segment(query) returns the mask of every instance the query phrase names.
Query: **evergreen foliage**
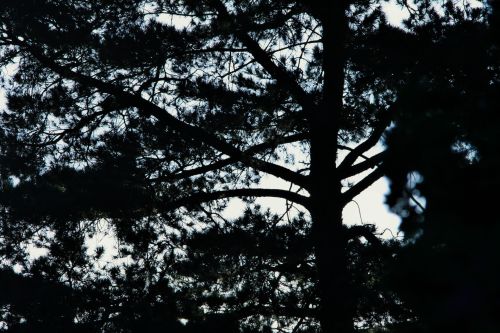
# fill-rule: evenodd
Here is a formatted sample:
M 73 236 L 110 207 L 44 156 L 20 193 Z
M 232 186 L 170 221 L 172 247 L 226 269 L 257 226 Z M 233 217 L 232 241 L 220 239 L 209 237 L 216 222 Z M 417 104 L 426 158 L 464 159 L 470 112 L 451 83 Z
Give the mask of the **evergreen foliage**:
M 498 29 L 495 5 L 459 6 L 452 1 L 397 1 L 409 16 L 400 27 L 390 26 L 382 9 L 386 1 L 340 0 L 325 5 L 322 1 L 262 0 L 2 0 L 0 7 L 0 66 L 16 66 L 14 76 L 4 79 L 8 105 L 0 115 L 0 255 L 4 267 L 0 272 L 2 330 L 10 332 L 318 332 L 433 332 L 444 329 L 472 332 L 474 323 L 484 332 L 493 332 L 496 324 L 491 318 L 497 299 L 494 236 L 495 220 L 477 219 L 480 209 L 493 210 L 498 167 L 496 131 L 498 77 Z M 341 216 L 344 206 L 386 174 L 393 182 L 388 202 L 402 217 L 406 241 L 382 240 L 373 225 L 344 226 Z M 259 206 L 261 197 L 279 198 L 287 209 L 283 214 Z M 237 218 L 226 217 L 235 197 L 246 206 Z M 407 175 L 417 170 L 424 180 L 415 188 L 407 182 Z M 116 250 L 91 244 L 106 236 L 116 244 Z M 415 209 L 414 194 L 427 198 L 426 208 Z M 388 150 L 370 155 L 370 150 L 383 141 Z M 34 259 L 33 248 L 44 251 Z M 280 187 L 268 187 L 271 179 Z

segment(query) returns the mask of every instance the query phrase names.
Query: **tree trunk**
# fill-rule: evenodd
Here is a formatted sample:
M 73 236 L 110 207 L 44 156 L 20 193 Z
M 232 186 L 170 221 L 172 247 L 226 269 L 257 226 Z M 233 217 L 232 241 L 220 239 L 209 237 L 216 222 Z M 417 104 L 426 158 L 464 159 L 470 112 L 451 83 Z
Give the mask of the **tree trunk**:
M 319 277 L 320 315 L 320 322 L 323 333 L 350 333 L 354 331 L 354 322 L 355 302 L 348 269 L 347 240 L 342 223 L 341 184 L 336 171 L 337 145 L 339 126 L 339 121 L 343 106 L 344 71 L 345 61 L 344 47 L 347 30 L 347 22 L 345 13 L 346 5 L 344 1 L 336 1 L 330 4 L 330 8 L 320 8 L 322 13 L 324 58 L 323 62 L 324 74 L 324 88 L 322 104 L 312 112 L 310 125 L 311 133 L 311 213 L 313 224 L 313 233 L 317 266 Z
M 315 224 L 315 233 L 316 259 L 319 277 L 320 315 L 320 322 L 323 333 L 350 333 L 354 331 L 354 301 L 352 291 L 350 275 L 348 269 L 348 259 L 346 251 L 346 239 L 343 232 L 341 216 L 341 209 L 337 207 L 325 206 L 328 208 L 323 210 L 317 209 L 313 215 L 313 220 Z

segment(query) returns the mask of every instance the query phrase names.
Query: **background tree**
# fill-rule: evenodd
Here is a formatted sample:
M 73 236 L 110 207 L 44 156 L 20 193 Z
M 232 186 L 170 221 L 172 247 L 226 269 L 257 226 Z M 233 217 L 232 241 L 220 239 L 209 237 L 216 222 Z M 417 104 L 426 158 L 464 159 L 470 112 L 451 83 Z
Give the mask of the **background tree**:
M 396 116 L 396 125 L 388 137 L 389 155 L 386 166 L 392 182 L 392 191 L 388 199 L 394 210 L 403 217 L 403 225 L 408 241 L 395 266 L 394 283 L 419 318 L 418 332 L 454 331 L 465 332 L 496 332 L 499 326 L 495 313 L 498 306 L 498 248 L 496 239 L 498 220 L 494 211 L 497 199 L 499 156 L 499 144 L 497 127 L 499 102 L 498 95 L 499 83 L 498 24 L 494 7 L 486 6 L 477 8 L 467 7 L 460 10 L 451 6 L 446 7 L 444 15 L 439 15 L 434 8 L 421 3 L 411 23 L 424 35 L 436 37 L 426 40 L 422 48 L 428 49 L 428 57 L 420 57 L 419 72 L 426 74 L 400 92 L 401 105 Z M 420 196 L 426 199 L 425 208 L 416 206 L 411 196 Z

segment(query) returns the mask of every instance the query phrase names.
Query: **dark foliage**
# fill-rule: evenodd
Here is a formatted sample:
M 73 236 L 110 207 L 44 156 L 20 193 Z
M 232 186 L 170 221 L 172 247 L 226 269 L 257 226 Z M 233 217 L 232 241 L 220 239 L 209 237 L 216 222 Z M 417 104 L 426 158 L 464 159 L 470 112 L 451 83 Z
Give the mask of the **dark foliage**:
M 495 134 L 498 81 L 498 26 L 495 5 L 457 7 L 453 1 L 400 3 L 410 15 L 400 28 L 388 24 L 380 1 L 336 1 L 328 6 L 319 1 L 127 0 L 2 0 L 0 4 L 0 65 L 15 72 L 2 81 L 7 93 L 7 109 L 0 113 L 0 255 L 4 268 L 0 273 L 1 330 L 12 332 L 271 332 L 438 331 L 444 329 L 467 330 L 467 324 L 486 332 L 497 325 L 490 315 L 498 300 L 494 220 L 479 217 L 493 212 L 498 165 Z M 406 242 L 381 239 L 373 225 L 345 226 L 342 221 L 343 207 L 385 174 L 393 181 L 388 203 L 402 216 Z M 286 211 L 271 211 L 259 205 L 261 197 L 279 198 Z M 427 198 L 425 213 L 410 203 L 415 194 Z M 237 217 L 229 218 L 227 209 L 234 210 L 236 197 L 246 206 Z M 415 187 L 406 179 L 410 172 L 418 172 L 423 181 Z M 369 151 L 384 139 L 389 149 L 377 155 Z M 280 186 L 267 189 L 271 179 Z M 103 238 L 108 244 L 95 246 Z
M 420 61 L 418 72 L 426 74 L 400 93 L 401 106 L 396 126 L 389 136 L 388 174 L 392 181 L 392 192 L 387 200 L 403 218 L 403 227 L 409 243 L 399 255 L 393 281 L 419 317 L 419 332 L 455 331 L 460 332 L 497 332 L 499 325 L 496 310 L 499 305 L 500 290 L 498 286 L 499 266 L 499 250 L 496 238 L 500 225 L 495 210 L 497 197 L 500 142 L 498 138 L 500 70 L 496 13 L 490 10 L 484 15 L 473 11 L 467 16 L 459 12 L 450 12 L 450 17 L 455 16 L 458 23 L 451 25 L 434 20 L 420 24 L 419 30 L 439 36 L 429 45 L 433 56 Z M 419 207 L 412 201 L 415 196 L 425 198 L 425 208 Z

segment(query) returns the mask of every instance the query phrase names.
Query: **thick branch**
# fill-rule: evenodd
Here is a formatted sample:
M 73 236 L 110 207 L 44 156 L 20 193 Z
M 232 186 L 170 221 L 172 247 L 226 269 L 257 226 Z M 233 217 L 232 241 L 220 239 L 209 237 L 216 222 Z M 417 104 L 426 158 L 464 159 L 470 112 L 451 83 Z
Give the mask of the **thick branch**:
M 342 204 L 344 205 L 351 201 L 355 197 L 366 189 L 379 179 L 384 176 L 383 166 L 379 166 L 376 170 L 372 172 L 352 187 L 341 195 Z
M 371 168 L 378 166 L 383 160 L 386 155 L 387 155 L 385 151 L 365 159 L 366 160 L 351 166 L 344 168 L 338 170 L 338 172 L 340 179 L 344 179 L 349 177 L 354 176 Z
M 246 188 L 248 189 L 237 189 L 221 191 L 195 193 L 184 198 L 172 202 L 166 203 L 164 208 L 173 209 L 184 206 L 188 206 L 225 198 L 248 197 L 274 197 L 281 198 L 306 206 L 308 202 L 308 198 L 292 191 L 277 189 Z
M 296 184 L 303 187 L 307 186 L 306 177 L 284 167 L 268 162 L 251 157 L 225 141 L 220 139 L 216 136 L 205 131 L 201 128 L 186 123 L 171 115 L 160 107 L 138 95 L 127 92 L 117 86 L 74 71 L 64 66 L 59 64 L 46 56 L 41 52 L 27 45 L 21 45 L 26 48 L 37 60 L 45 66 L 63 77 L 74 81 L 83 85 L 96 88 L 102 92 L 114 96 L 120 104 L 135 107 L 143 114 L 147 116 L 152 116 L 166 126 L 174 130 L 186 139 L 190 139 L 202 144 L 206 144 L 223 153 L 243 163 L 256 169 L 273 175 Z
M 357 158 L 363 155 L 367 151 L 376 145 L 379 141 L 385 131 L 390 124 L 391 120 L 391 116 L 390 111 L 385 111 L 377 126 L 373 130 L 373 131 L 367 140 L 366 140 L 353 149 L 345 158 L 339 166 L 339 170 L 351 166 L 355 162 Z
M 351 153 L 354 149 L 354 148 L 343 145 L 337 145 L 337 149 L 340 150 L 344 150 L 351 151 Z M 362 154 L 362 155 L 358 156 L 366 160 L 369 158 L 367 156 Z

